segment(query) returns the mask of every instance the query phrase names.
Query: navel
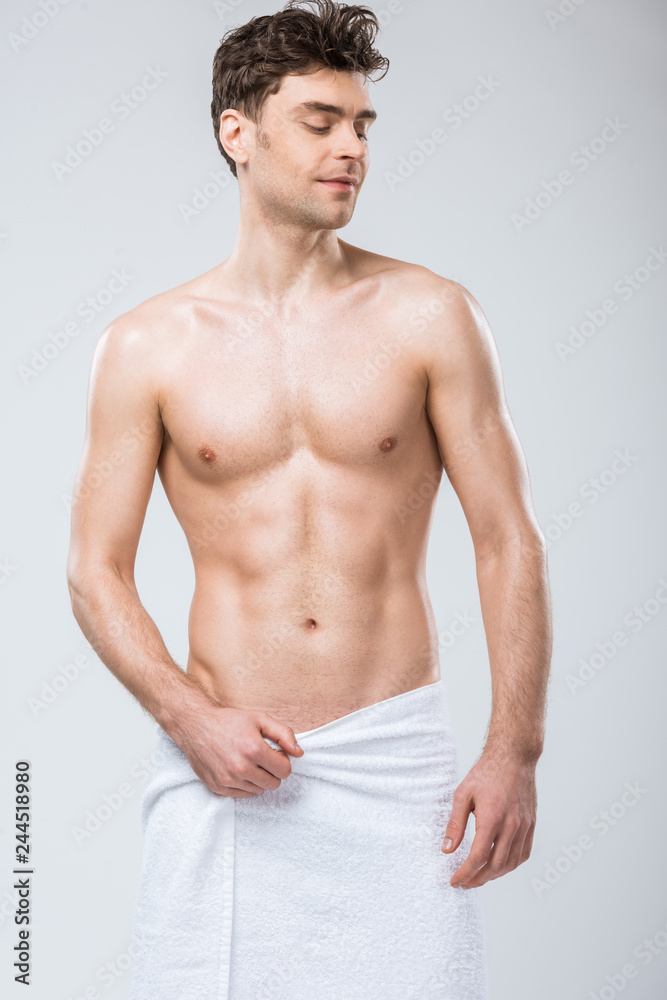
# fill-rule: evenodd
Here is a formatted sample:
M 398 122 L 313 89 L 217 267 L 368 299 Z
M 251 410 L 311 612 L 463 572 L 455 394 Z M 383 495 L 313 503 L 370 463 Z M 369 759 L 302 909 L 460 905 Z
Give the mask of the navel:
M 302 624 L 303 627 L 307 629 L 315 629 L 318 623 L 315 619 L 311 618 L 307 618 Z
M 198 455 L 201 460 L 207 464 L 210 464 L 214 462 L 216 458 L 216 455 L 213 449 L 208 446 L 203 445 L 198 451 Z
M 388 452 L 395 448 L 397 444 L 397 438 L 394 436 L 388 436 L 381 440 L 378 445 L 379 449 L 384 452 Z

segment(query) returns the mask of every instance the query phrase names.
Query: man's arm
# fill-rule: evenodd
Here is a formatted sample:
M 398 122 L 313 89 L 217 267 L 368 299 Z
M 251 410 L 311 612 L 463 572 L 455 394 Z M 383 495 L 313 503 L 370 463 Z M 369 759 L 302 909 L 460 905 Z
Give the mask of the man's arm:
M 221 706 L 173 661 L 155 624 L 139 600 L 134 578 L 135 558 L 164 436 L 159 404 L 158 381 L 149 335 L 129 313 L 105 329 L 96 348 L 89 382 L 85 441 L 72 496 L 70 548 L 67 565 L 67 579 L 75 618 L 100 659 L 166 731 L 182 746 L 198 776 L 216 791 L 240 797 L 278 786 L 290 770 L 288 757 L 283 760 L 249 725 L 248 714 Z M 261 732 L 296 754 L 292 730 L 262 713 L 254 713 L 261 722 Z
M 462 840 L 470 810 L 475 814 L 475 837 L 468 858 L 452 878 L 452 884 L 479 885 L 519 866 L 530 854 L 536 814 L 535 767 L 543 748 L 545 706 L 552 647 L 551 601 L 548 578 L 546 544 L 534 511 L 526 461 L 508 409 L 497 348 L 488 323 L 475 298 L 460 284 L 442 279 L 440 294 L 446 305 L 427 336 L 427 411 L 436 434 L 444 469 L 461 503 L 473 540 L 478 585 L 492 678 L 492 709 L 484 749 L 479 760 L 456 790 L 446 837 L 453 842 L 447 850 L 454 851 Z

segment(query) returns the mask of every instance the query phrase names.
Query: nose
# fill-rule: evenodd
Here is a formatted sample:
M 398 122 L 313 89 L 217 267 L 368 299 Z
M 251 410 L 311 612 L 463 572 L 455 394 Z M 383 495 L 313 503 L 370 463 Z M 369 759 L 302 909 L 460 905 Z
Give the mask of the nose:
M 354 127 L 353 123 L 341 124 L 341 128 L 336 130 L 336 138 L 337 140 L 333 155 L 337 158 L 348 158 L 357 161 L 363 159 L 367 152 L 367 143 L 358 136 Z

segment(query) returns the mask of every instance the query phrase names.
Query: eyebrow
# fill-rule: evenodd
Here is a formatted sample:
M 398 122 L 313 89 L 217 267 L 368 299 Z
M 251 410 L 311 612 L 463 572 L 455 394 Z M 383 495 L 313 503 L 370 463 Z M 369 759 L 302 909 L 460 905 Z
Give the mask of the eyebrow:
M 339 117 L 344 117 L 346 113 L 343 107 L 312 100 L 306 101 L 294 106 L 295 113 L 301 113 L 305 111 L 316 111 L 333 114 Z M 366 119 L 374 120 L 378 117 L 376 111 L 367 107 L 355 116 L 355 120 Z

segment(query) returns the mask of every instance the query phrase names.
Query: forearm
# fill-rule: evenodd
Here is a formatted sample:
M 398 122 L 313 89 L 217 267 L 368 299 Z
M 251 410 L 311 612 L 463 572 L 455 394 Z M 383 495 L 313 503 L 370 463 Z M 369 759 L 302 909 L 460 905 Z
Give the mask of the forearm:
M 546 552 L 542 539 L 533 535 L 501 545 L 494 553 L 477 559 L 477 577 L 492 678 L 492 708 L 484 751 L 510 755 L 526 761 L 536 761 L 543 750 L 546 698 L 552 651 L 552 616 Z
M 169 653 L 157 627 L 141 603 L 135 588 L 111 568 L 86 572 L 81 580 L 69 582 L 73 613 L 82 631 L 101 660 L 142 706 L 170 735 L 175 736 L 205 708 L 216 702 L 178 666 Z

